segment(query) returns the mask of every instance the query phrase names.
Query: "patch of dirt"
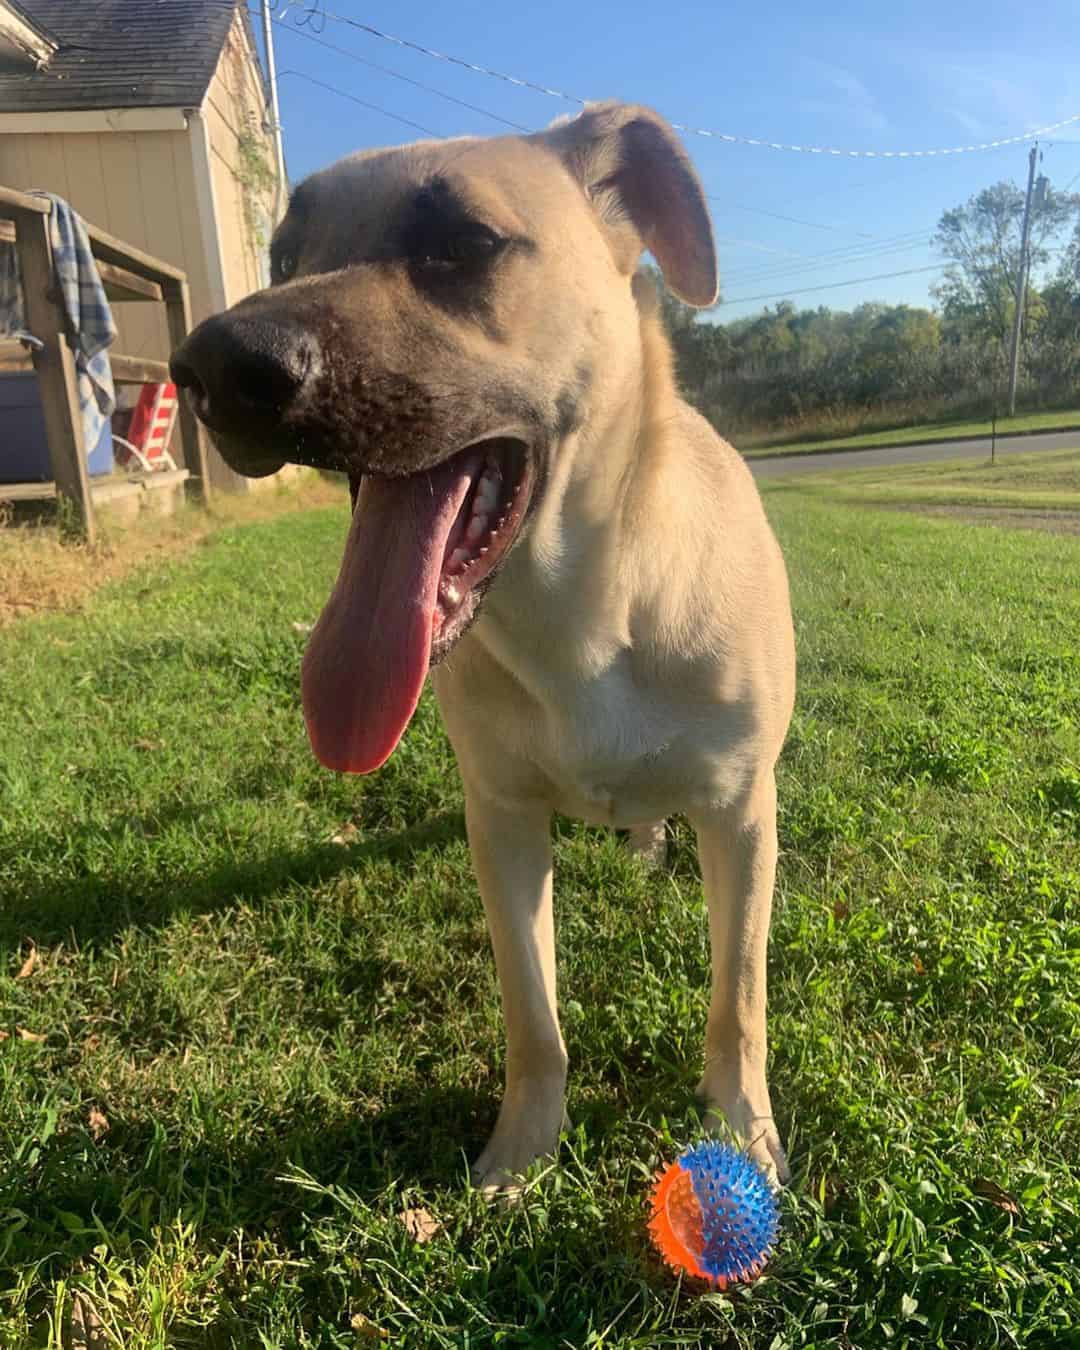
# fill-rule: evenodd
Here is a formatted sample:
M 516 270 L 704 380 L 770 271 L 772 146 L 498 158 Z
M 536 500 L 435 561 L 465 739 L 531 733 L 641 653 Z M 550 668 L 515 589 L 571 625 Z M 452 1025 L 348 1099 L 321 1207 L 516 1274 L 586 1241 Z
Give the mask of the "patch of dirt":
M 980 524 L 1006 528 L 1036 530 L 1058 534 L 1080 534 L 1080 510 L 1058 509 L 1035 509 L 1022 507 L 906 503 L 902 504 L 882 504 L 882 509 L 932 516 L 961 519 Z
M 93 548 L 62 542 L 53 523 L 19 523 L 19 516 L 0 514 L 0 629 L 20 619 L 49 612 L 77 612 L 102 585 L 145 570 L 153 570 L 194 550 L 202 540 L 226 527 L 260 521 L 305 509 L 336 504 L 347 510 L 347 490 L 342 484 L 311 473 L 280 487 L 241 494 L 216 493 L 209 510 L 190 506 L 168 517 L 147 516 L 130 523 L 110 522 L 104 513 L 99 519 L 99 539 Z

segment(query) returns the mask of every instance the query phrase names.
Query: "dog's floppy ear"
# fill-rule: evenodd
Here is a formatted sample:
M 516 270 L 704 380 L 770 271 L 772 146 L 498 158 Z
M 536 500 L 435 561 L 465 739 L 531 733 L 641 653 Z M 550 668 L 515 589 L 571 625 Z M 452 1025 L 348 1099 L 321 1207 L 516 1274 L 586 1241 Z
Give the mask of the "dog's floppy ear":
M 613 102 L 588 105 L 579 116 L 555 124 L 539 136 L 560 156 L 573 176 L 581 183 L 610 236 L 617 263 L 626 273 L 632 273 L 644 248 L 653 252 L 669 289 L 683 301 L 702 308 L 715 302 L 718 288 L 716 255 L 710 220 L 701 185 L 687 153 L 672 128 L 656 113 L 645 107 Z

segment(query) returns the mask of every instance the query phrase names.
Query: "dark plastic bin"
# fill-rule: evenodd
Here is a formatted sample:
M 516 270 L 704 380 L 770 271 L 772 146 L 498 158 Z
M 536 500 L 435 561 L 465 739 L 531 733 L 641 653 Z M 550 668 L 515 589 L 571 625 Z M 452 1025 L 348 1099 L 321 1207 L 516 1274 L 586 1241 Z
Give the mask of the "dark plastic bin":
M 50 481 L 53 477 L 49 456 L 44 418 L 37 378 L 33 372 L 0 372 L 0 482 L 15 482 Z M 111 424 L 106 418 L 99 440 L 88 458 L 88 471 L 92 476 L 111 472 L 113 465 Z

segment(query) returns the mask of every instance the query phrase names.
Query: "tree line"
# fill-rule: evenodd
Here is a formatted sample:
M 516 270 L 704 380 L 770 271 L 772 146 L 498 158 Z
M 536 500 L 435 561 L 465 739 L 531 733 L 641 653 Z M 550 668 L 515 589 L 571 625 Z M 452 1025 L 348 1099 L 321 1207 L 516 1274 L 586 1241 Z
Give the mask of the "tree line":
M 802 310 L 786 300 L 753 316 L 726 323 L 688 308 L 666 291 L 655 273 L 662 312 L 673 343 L 679 378 L 686 396 L 725 434 L 749 443 L 959 417 L 987 417 L 1003 408 L 1020 252 L 1025 193 L 1013 182 L 999 182 L 941 215 L 933 242 L 949 264 L 932 292 L 933 308 L 866 302 L 847 312 L 823 307 Z M 1080 196 L 1042 185 L 1033 205 L 1018 409 L 1070 407 L 1080 401 Z

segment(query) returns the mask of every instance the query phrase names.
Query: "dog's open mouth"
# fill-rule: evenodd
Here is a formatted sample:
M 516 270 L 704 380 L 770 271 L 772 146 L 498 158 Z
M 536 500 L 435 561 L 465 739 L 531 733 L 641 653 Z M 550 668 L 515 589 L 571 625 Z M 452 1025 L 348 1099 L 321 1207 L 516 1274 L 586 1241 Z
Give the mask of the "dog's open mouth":
M 524 442 L 500 436 L 474 443 L 433 469 L 402 477 L 365 476 L 361 481 L 337 583 L 310 638 L 303 665 L 302 690 L 305 717 L 314 753 L 326 767 L 363 774 L 379 767 L 392 753 L 414 712 L 430 663 L 442 659 L 471 623 L 484 590 L 516 538 L 526 514 L 535 483 L 535 464 Z
M 452 525 L 444 547 L 433 623 L 432 664 L 442 659 L 469 625 L 484 588 L 515 539 L 526 512 L 532 489 L 532 467 L 526 448 L 521 442 L 507 438 L 484 442 L 464 452 L 469 463 L 476 463 L 471 485 Z

